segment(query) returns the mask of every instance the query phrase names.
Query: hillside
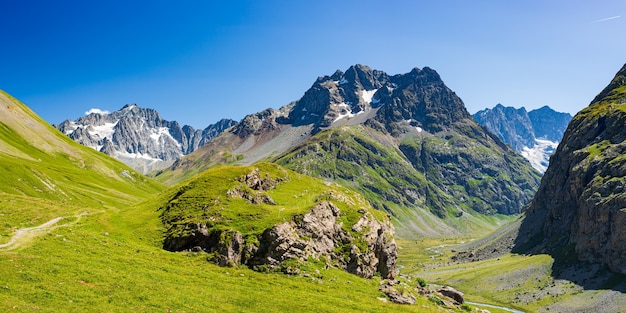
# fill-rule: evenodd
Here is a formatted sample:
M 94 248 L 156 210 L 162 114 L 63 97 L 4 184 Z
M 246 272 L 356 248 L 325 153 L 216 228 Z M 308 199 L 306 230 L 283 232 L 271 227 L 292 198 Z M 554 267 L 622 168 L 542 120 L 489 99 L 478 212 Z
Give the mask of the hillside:
M 626 274 L 626 250 L 622 244 L 626 236 L 626 215 L 623 209 L 626 205 L 624 194 L 624 178 L 626 174 L 626 134 L 623 127 L 626 121 L 626 64 L 606 88 L 593 100 L 591 104 L 576 115 L 566 130 L 565 135 L 555 154 L 538 191 L 526 212 L 526 219 L 520 232 L 525 235 L 518 238 L 518 249 L 533 247 L 537 249 L 547 249 L 553 253 L 569 255 L 580 261 L 599 262 L 607 265 L 615 272 Z
M 150 180 L 119 162 L 91 149 L 86 149 L 65 136 L 40 118 L 26 106 L 6 93 L 0 91 L 0 172 L 0 191 L 4 198 L 19 199 L 35 198 L 50 202 L 63 203 L 69 206 L 79 206 L 95 208 L 121 207 L 144 199 L 162 188 L 162 185 Z
M 271 109 L 247 116 L 235 126 L 195 152 L 179 160 L 169 169 L 157 176 L 160 181 L 174 183 L 217 164 L 252 164 L 261 160 L 272 161 L 305 174 L 333 181 L 361 192 L 376 209 L 383 210 L 392 215 L 401 236 L 448 236 L 462 234 L 495 226 L 483 218 L 487 215 L 517 214 L 530 199 L 539 182 L 539 174 L 519 155 L 473 121 L 460 98 L 446 86 L 434 70 L 426 68 L 392 76 L 362 65 L 354 65 L 344 72 L 336 71 L 333 75 L 319 77 L 300 99 L 277 110 Z
M 365 279 L 335 267 L 325 267 L 323 263 L 307 262 L 298 267 L 304 275 L 287 275 L 275 272 L 262 273 L 241 267 L 223 268 L 208 262 L 208 254 L 200 251 L 175 253 L 163 249 L 165 228 L 162 220 L 188 222 L 182 219 L 173 218 L 172 205 L 163 216 L 156 210 L 172 193 L 168 191 L 160 193 L 165 187 L 145 177 L 106 155 L 76 143 L 46 123 L 23 104 L 5 93 L 0 93 L 0 176 L 3 182 L 0 191 L 0 276 L 0 311 L 28 312 L 32 311 L 51 312 L 254 312 L 263 311 L 286 312 L 436 312 L 449 311 L 424 297 L 414 297 L 415 306 L 403 306 L 391 303 L 387 293 L 380 290 L 381 278 Z M 319 181 L 288 172 L 293 185 L 285 183 L 280 195 L 268 191 L 276 202 L 289 208 L 281 211 L 271 211 L 259 222 L 255 222 L 257 206 L 242 216 L 236 210 L 241 199 L 231 199 L 237 205 L 222 213 L 244 229 L 250 226 L 272 224 L 296 213 L 304 213 L 303 220 L 307 219 L 307 206 L 324 203 L 323 195 L 341 212 L 339 219 L 347 225 L 366 216 L 382 221 L 383 216 L 374 211 L 367 213 L 368 205 L 355 194 L 332 193 L 336 188 L 327 186 Z M 293 197 L 305 185 L 311 191 L 309 203 Z M 259 167 L 277 177 L 287 172 L 272 165 Z M 202 196 L 210 173 L 196 181 L 203 190 L 187 189 Z M 355 269 L 365 269 L 367 250 L 362 250 L 363 258 L 357 257 Z M 372 230 L 353 226 L 341 234 L 360 232 L 369 235 Z M 194 215 L 203 209 L 185 204 L 181 209 Z M 361 237 L 355 248 L 348 245 L 350 255 L 367 240 Z M 355 201 L 360 209 L 352 208 L 343 201 Z M 210 183 L 225 183 L 211 176 Z M 360 222 L 362 227 L 376 225 Z M 343 258 L 344 248 L 337 251 Z M 347 198 L 333 199 L 342 194 Z M 191 194 L 183 194 L 178 201 Z

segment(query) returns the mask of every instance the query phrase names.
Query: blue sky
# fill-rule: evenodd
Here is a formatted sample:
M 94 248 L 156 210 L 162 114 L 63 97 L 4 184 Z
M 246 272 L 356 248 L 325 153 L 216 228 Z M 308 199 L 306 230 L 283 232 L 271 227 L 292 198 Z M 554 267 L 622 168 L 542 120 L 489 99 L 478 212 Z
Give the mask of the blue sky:
M 364 64 L 391 74 L 406 73 L 414 67 L 431 67 L 439 73 L 446 84 L 460 96 L 471 113 L 498 103 L 531 109 L 549 105 L 559 111 L 574 113 L 588 105 L 626 61 L 626 1 L 566 1 L 562 0 L 522 1 L 401 1 L 397 0 L 375 1 L 184 1 L 3 1 L 0 22 L 0 87 L 24 102 L 50 123 L 77 118 L 92 108 L 114 111 L 129 103 L 157 109 L 164 118 L 201 129 L 223 117 L 237 119 L 270 107 L 277 108 L 301 97 L 318 76 L 330 75 L 337 69 L 345 70 L 352 64 Z

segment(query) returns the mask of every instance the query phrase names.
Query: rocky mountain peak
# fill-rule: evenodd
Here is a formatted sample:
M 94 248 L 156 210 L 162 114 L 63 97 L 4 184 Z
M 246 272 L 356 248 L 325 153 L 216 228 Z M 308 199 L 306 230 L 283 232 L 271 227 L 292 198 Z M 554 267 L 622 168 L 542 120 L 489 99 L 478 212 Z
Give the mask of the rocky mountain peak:
M 112 156 L 144 173 L 166 167 L 182 156 L 194 151 L 227 128 L 235 124 L 233 120 L 222 120 L 215 125 L 211 125 L 204 130 L 195 130 L 190 125 L 181 127 L 178 122 L 164 120 L 156 110 L 149 108 L 142 108 L 135 104 L 127 104 L 117 111 L 110 113 L 103 113 L 93 112 L 74 121 L 67 120 L 60 124 L 55 126 L 71 138 L 80 143 Z
M 545 172 L 549 162 L 550 157 L 555 150 L 562 137 L 567 126 L 572 117 L 569 113 L 563 113 L 557 112 L 547 106 L 529 112 L 523 107 L 517 109 L 513 107 L 507 107 L 501 104 L 497 104 L 493 109 L 487 109 L 479 111 L 473 115 L 474 120 L 496 135 L 504 142 L 508 144 L 521 154 L 540 172 Z
M 385 124 L 407 120 L 413 121 L 421 128 L 433 133 L 444 130 L 457 122 L 471 117 L 460 98 L 444 84 L 437 72 L 425 66 L 424 70 L 415 67 L 410 73 L 392 76 L 389 85 L 385 88 L 381 88 L 376 96 L 378 101 L 382 107 L 377 114 L 377 120 Z

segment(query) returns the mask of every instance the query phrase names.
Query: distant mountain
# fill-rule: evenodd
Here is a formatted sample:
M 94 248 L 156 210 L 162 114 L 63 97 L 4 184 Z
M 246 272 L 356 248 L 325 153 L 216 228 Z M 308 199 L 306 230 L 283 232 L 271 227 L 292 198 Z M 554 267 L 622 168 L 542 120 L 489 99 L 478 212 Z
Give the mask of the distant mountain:
M 492 109 L 481 110 L 473 115 L 474 120 L 485 127 L 498 136 L 501 140 L 510 145 L 524 156 L 535 168 L 541 172 L 545 172 L 549 162 L 550 156 L 554 151 L 559 143 L 568 124 L 572 117 L 569 113 L 563 113 L 557 112 L 547 106 L 529 112 L 523 107 L 519 109 L 508 107 L 498 104 Z
M 517 240 L 517 250 L 550 251 L 555 257 L 591 262 L 600 262 L 608 265 L 615 272 L 626 274 L 626 210 L 626 186 L 625 182 L 626 172 L 626 83 L 626 65 L 624 65 L 607 87 L 596 97 L 588 107 L 577 113 L 565 131 L 563 140 L 559 145 L 543 178 L 539 189 L 528 209 Z
M 119 161 L 85 147 L 69 139 L 38 116 L 28 107 L 6 93 L 0 91 L 0 170 L 2 174 L 0 180 L 0 194 L 3 199 L 8 199 L 35 212 L 36 219 L 68 214 L 76 207 L 104 208 L 116 205 L 121 207 L 145 199 L 164 187 L 144 177 Z M 3 205 L 6 209 L 9 201 L 5 201 Z M 22 212 L 22 209 L 15 209 L 15 212 Z
M 203 130 L 196 130 L 190 126 L 182 126 L 176 121 L 163 120 L 156 110 L 137 106 L 133 104 L 111 113 L 92 113 L 74 121 L 68 120 L 54 126 L 76 141 L 80 143 L 112 156 L 141 172 L 146 173 L 168 167 L 177 159 L 196 150 L 229 127 L 233 126 L 236 122 L 225 118 Z
M 344 72 L 338 71 L 329 76 L 319 77 L 300 99 L 277 110 L 271 109 L 247 116 L 235 126 L 192 153 L 182 158 L 156 178 L 171 183 L 177 182 L 214 165 L 227 163 L 251 164 L 261 160 L 273 161 L 301 173 L 337 182 L 362 193 L 375 208 L 387 211 L 395 218 L 399 233 L 406 237 L 422 235 L 441 236 L 470 232 L 474 227 L 488 227 L 483 214 L 517 214 L 531 198 L 539 183 L 539 174 L 521 156 L 475 122 L 465 108 L 460 98 L 445 85 L 437 73 L 430 68 L 414 69 L 407 74 L 389 75 L 362 65 L 354 65 Z

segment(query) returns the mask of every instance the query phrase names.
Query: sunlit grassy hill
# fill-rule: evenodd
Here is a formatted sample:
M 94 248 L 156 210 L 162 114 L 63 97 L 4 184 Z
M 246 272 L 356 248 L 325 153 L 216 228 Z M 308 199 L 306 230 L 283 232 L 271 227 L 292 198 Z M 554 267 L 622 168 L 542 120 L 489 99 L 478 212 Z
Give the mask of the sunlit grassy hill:
M 437 312 L 447 311 L 423 297 L 414 306 L 403 306 L 390 303 L 378 289 L 381 279 L 363 279 L 338 269 L 310 268 L 311 276 L 292 276 L 275 273 L 259 273 L 244 267 L 219 267 L 207 261 L 207 253 L 173 253 L 162 249 L 166 229 L 155 206 L 168 192 L 163 193 L 165 186 L 134 172 L 123 164 L 103 154 L 75 143 L 46 123 L 22 103 L 2 91 L 0 95 L 0 312 L 318 312 Z M 300 182 L 310 189 L 315 188 L 306 177 Z

